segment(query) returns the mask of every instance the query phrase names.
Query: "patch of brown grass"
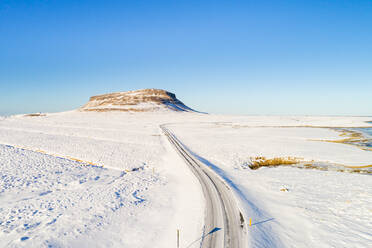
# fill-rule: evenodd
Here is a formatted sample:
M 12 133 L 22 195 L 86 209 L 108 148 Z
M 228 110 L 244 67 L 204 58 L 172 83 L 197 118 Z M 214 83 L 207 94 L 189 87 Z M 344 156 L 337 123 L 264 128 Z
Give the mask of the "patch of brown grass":
M 361 141 L 361 140 L 363 137 L 364 136 L 360 133 L 354 131 L 348 130 L 344 130 L 332 129 L 341 132 L 339 135 L 340 137 L 344 137 L 346 138 L 335 140 L 319 140 L 324 142 L 339 143 L 345 143 L 349 144 L 357 141 Z
M 25 114 L 24 116 L 29 117 L 35 117 L 46 116 L 46 114 L 38 113 L 33 113 L 29 114 Z
M 308 169 L 316 169 L 319 168 L 312 163 L 305 163 L 303 166 L 303 168 Z
M 346 144 L 355 146 L 367 151 L 372 151 L 372 149 L 363 145 L 371 141 L 372 140 L 364 138 L 363 134 L 355 131 L 349 130 L 345 130 L 343 129 L 341 130 L 337 128 L 331 128 L 334 130 L 341 132 L 339 135 L 340 137 L 344 137 L 342 139 L 334 140 L 311 140 L 314 141 L 318 141 L 335 143 Z
M 357 168 L 360 169 L 367 168 L 371 168 L 372 166 L 372 165 L 368 165 L 358 166 L 346 166 L 345 164 L 345 167 L 350 168 L 355 168 L 353 169 Z
M 345 165 L 341 164 L 332 164 L 325 162 L 317 162 L 313 160 L 309 161 L 305 161 L 301 158 L 291 157 L 283 157 L 269 158 L 258 156 L 260 157 L 251 157 L 249 163 L 245 164 L 252 170 L 256 170 L 262 167 L 272 167 L 294 165 L 292 166 L 301 169 L 314 169 L 324 171 L 333 171 L 349 173 L 372 174 L 372 171 L 368 168 L 372 168 L 372 165 L 352 166 Z
M 278 157 L 274 158 L 258 157 L 251 157 L 250 159 L 249 168 L 255 170 L 262 167 L 273 167 L 283 165 L 289 165 L 298 164 L 301 160 L 301 159 L 293 157 Z

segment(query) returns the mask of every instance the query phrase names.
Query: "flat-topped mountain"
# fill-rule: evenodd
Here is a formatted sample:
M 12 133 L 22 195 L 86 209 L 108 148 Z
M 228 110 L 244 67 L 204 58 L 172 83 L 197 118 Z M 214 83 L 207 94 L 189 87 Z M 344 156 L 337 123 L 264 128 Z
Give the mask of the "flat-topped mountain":
M 175 97 L 176 95 L 167 91 L 159 89 L 145 89 L 141 90 L 137 90 L 133 91 L 112 93 L 94 96 L 90 97 L 90 101 L 80 108 L 81 111 L 94 111 L 98 112 L 115 111 L 129 111 L 138 112 L 159 111 L 164 110 L 179 111 L 194 112 L 194 110 L 188 107 Z

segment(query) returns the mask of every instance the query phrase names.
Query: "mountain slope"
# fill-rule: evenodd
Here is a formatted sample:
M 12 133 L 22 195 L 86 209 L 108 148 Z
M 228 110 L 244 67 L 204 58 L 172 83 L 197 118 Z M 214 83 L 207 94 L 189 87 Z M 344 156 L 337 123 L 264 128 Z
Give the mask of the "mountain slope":
M 97 112 L 116 111 L 122 111 L 145 112 L 168 110 L 172 111 L 193 112 L 197 112 L 187 106 L 175 97 L 176 95 L 167 91 L 159 89 L 144 89 L 142 90 L 137 90 L 133 91 L 112 93 L 95 96 L 91 96 L 90 101 L 80 108 L 81 111 L 93 111 Z

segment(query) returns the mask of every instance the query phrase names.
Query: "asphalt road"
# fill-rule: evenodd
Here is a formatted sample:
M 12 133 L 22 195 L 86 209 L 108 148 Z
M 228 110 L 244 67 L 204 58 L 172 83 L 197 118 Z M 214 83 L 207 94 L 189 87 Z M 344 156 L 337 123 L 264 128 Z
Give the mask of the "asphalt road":
M 201 239 L 201 247 L 206 248 L 244 248 L 248 246 L 247 239 L 247 229 L 246 220 L 240 210 L 231 188 L 228 185 L 219 175 L 206 165 L 202 163 L 192 155 L 163 124 L 161 128 L 168 139 L 182 158 L 183 158 L 199 181 L 201 185 L 206 202 L 205 223 L 205 227 L 204 238 Z M 212 234 L 207 234 L 213 230 L 215 230 Z

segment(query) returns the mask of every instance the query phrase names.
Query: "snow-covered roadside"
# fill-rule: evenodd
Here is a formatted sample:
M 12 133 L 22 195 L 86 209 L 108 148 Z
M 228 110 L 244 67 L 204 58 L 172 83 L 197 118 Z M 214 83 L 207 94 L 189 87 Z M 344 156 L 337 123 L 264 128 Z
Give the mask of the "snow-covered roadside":
M 190 246 L 190 244 L 199 239 L 202 235 L 203 231 L 205 207 L 204 197 L 202 192 L 200 183 L 182 159 L 171 145 L 165 136 L 163 136 L 162 142 L 167 151 L 163 158 L 164 160 L 164 164 L 168 165 L 167 169 L 159 172 L 166 178 L 170 179 L 167 184 L 172 191 L 172 202 L 171 202 L 174 213 L 169 212 L 172 216 L 172 221 L 167 224 L 169 224 L 167 234 L 168 234 L 158 247 L 174 247 L 177 242 L 176 230 L 180 230 L 180 247 L 186 247 L 193 248 L 199 247 L 199 243 L 197 242 Z
M 280 168 L 263 168 L 256 171 L 238 169 L 230 173 L 233 180 L 237 181 L 247 194 L 252 199 L 262 208 L 266 210 L 270 215 L 263 220 L 273 218 L 272 226 L 274 231 L 285 245 L 285 247 L 368 247 L 372 240 L 371 225 L 372 211 L 371 207 L 372 201 L 371 197 L 372 185 L 370 176 L 364 175 L 330 171 L 308 170 L 286 167 Z M 253 220 L 253 223 L 259 222 L 263 219 Z M 288 192 L 280 191 L 285 188 Z M 268 222 L 261 225 L 271 224 Z
M 363 150 L 355 146 L 338 143 L 324 142 L 321 140 L 338 140 L 343 137 L 339 136 L 340 132 L 326 128 L 298 127 L 253 127 L 230 125 L 215 123 L 190 123 L 184 124 L 169 125 L 178 134 L 181 139 L 193 143 L 195 151 L 208 151 L 209 158 L 223 164 L 228 164 L 232 162 L 238 165 L 249 161 L 250 157 L 263 156 L 268 158 L 281 157 L 296 157 L 308 161 L 312 160 L 354 166 L 360 166 L 372 164 L 372 152 Z M 197 141 L 204 141 L 215 145 L 209 147 Z
M 204 208 L 202 193 L 196 179 L 161 134 L 158 123 L 160 117 L 150 118 L 145 115 L 141 117 L 126 113 L 91 113 L 67 112 L 38 117 L 11 117 L 0 123 L 0 143 L 14 145 L 31 149 L 25 150 L 0 144 L 0 182 L 2 186 L 0 194 L 0 246 L 16 247 L 20 246 L 33 247 L 104 247 L 174 247 L 176 240 L 176 230 L 181 229 L 181 244 L 185 245 L 200 237 L 203 221 Z M 96 163 L 104 168 L 84 166 L 65 157 L 72 157 Z M 32 152 L 36 150 L 41 150 L 47 153 Z
M 261 154 L 268 156 L 289 155 L 345 162 L 355 162 L 353 158 L 358 158 L 359 162 L 370 161 L 368 156 L 363 156 L 351 146 L 308 140 L 313 139 L 338 139 L 338 133 L 328 129 L 296 128 L 252 128 L 256 126 L 346 126 L 350 127 L 365 126 L 366 117 L 324 117 L 234 116 L 163 113 L 87 113 L 73 111 L 36 117 L 13 116 L 0 120 L 0 143 L 45 151 L 47 155 L 1 145 L 0 168 L 1 182 L 10 186 L 0 194 L 0 228 L 7 231 L 0 234 L 0 245 L 10 243 L 14 246 L 37 247 L 50 244 L 55 246 L 140 247 L 175 247 L 176 229 L 181 229 L 181 248 L 200 237 L 203 222 L 204 206 L 199 183 L 162 135 L 159 129 L 159 124 L 174 122 L 191 124 L 174 126 L 174 131 L 180 139 L 194 151 L 221 167 L 237 186 L 241 188 L 244 196 L 262 210 L 260 216 L 246 208 L 247 217 L 252 216 L 255 234 L 253 241 L 258 247 L 269 232 L 272 238 L 270 247 L 282 244 L 289 248 L 292 243 L 301 247 L 303 240 L 318 247 L 314 242 L 321 237 L 321 232 L 314 231 L 312 218 L 318 218 L 317 210 L 311 212 L 309 202 L 299 208 L 295 203 L 311 201 L 334 194 L 337 190 L 314 193 L 309 191 L 305 194 L 305 188 L 309 188 L 315 173 L 326 173 L 294 169 L 299 175 L 286 171 L 291 168 L 262 169 L 255 171 L 243 170 L 239 165 L 252 155 Z M 105 166 L 104 168 L 84 167 L 74 161 L 56 158 L 47 154 L 71 157 Z M 334 182 L 342 195 L 347 192 L 345 180 L 358 180 L 343 173 L 345 179 Z M 358 234 L 365 226 L 366 220 L 354 213 L 348 214 L 353 218 L 360 218 L 362 227 L 357 229 Z M 290 192 L 277 192 L 282 184 L 289 185 Z M 109 205 L 124 205 L 116 211 L 110 210 Z M 368 205 L 359 198 L 353 198 L 352 202 Z M 302 185 L 301 173 L 310 173 Z M 353 183 L 349 187 L 356 192 L 361 188 Z M 296 209 L 304 208 L 305 215 L 296 214 Z M 332 220 L 331 225 L 338 225 L 337 219 L 327 215 Z M 360 182 L 366 185 L 366 193 L 370 194 L 368 182 Z M 329 188 L 322 178 L 318 184 Z M 287 196 L 288 207 L 280 200 Z M 296 196 L 293 190 L 304 187 Z M 318 209 L 327 206 L 320 201 Z M 38 215 L 26 209 L 37 209 Z M 275 170 L 279 171 L 278 175 L 271 175 Z M 345 233 L 344 226 L 339 233 Z M 347 243 L 351 239 L 342 239 Z
M 243 169 L 242 165 L 247 162 L 251 156 L 262 156 L 271 157 L 290 156 L 355 165 L 372 164 L 372 152 L 367 151 L 348 145 L 315 141 L 313 139 L 339 139 L 338 133 L 330 129 L 314 128 L 248 128 L 252 123 L 247 121 L 242 123 L 199 123 L 177 124 L 168 126 L 184 144 L 193 151 L 221 169 L 219 173 L 233 182 L 242 192 L 246 199 L 242 204 L 245 208 L 246 218 L 252 218 L 251 237 L 252 244 L 257 247 L 368 247 L 372 240 L 371 206 L 372 182 L 369 175 L 354 174 L 328 171 L 308 170 L 287 167 L 269 168 L 263 168 L 253 171 L 249 169 Z M 268 238 L 263 232 L 271 232 Z M 276 240 L 268 239 L 275 234 Z M 331 123 L 321 122 L 326 127 Z M 287 188 L 289 191 L 280 191 Z M 339 121 L 340 126 L 345 126 Z M 346 122 L 352 122 L 346 118 Z

